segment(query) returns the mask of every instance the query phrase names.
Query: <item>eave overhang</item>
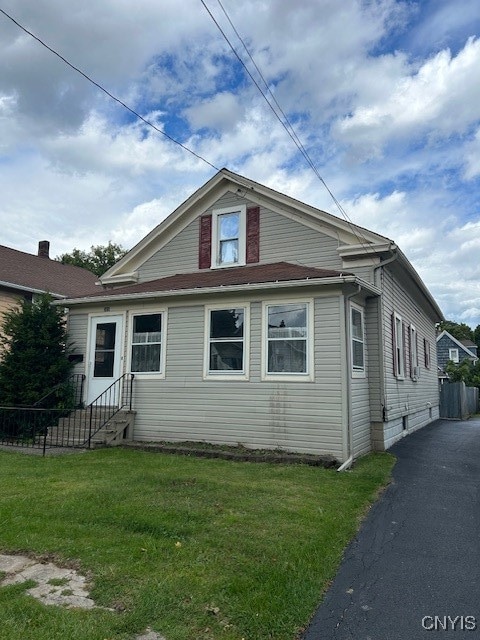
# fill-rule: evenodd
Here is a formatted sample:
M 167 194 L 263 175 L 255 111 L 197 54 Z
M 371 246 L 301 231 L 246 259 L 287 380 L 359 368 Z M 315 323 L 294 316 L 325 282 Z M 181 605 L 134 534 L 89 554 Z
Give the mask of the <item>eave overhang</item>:
M 301 280 L 280 281 L 209 287 L 200 287 L 189 289 L 175 289 L 164 291 L 158 291 L 127 293 L 116 295 L 94 296 L 62 300 L 61 305 L 68 307 L 89 304 L 136 301 L 205 295 L 218 295 L 283 289 L 324 287 L 331 286 L 356 285 L 370 296 L 380 296 L 382 291 L 370 283 L 353 275 L 320 278 L 308 278 Z

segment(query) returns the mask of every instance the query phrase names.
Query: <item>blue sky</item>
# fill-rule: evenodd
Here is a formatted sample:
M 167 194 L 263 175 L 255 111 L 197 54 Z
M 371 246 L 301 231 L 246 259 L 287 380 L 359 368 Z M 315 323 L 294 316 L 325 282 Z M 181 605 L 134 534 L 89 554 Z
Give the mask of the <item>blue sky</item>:
M 480 323 L 480 8 L 478 0 L 342 0 L 262 0 L 222 0 L 223 6 L 326 182 L 353 221 L 394 239 L 410 259 L 448 317 L 475 326 Z M 141 123 L 0 14 L 0 221 L 3 230 L 1 244 L 34 253 L 39 239 L 50 239 L 52 256 L 112 240 L 129 249 L 216 171 Z M 55 0 L 1 0 L 1 7 L 70 61 L 161 129 L 218 167 L 225 167 L 340 216 L 335 204 L 276 119 L 199 0 L 136 0 L 134 7 L 129 0 L 85 0 L 76 4 Z M 259 80 L 217 0 L 204 0 L 249 68 Z

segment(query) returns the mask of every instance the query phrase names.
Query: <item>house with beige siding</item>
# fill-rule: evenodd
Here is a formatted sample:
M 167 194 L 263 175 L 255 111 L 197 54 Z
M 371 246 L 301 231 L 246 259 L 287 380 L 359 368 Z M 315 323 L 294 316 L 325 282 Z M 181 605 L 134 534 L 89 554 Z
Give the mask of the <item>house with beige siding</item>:
M 23 300 L 32 301 L 35 295 L 50 293 L 54 299 L 60 300 L 69 297 L 94 293 L 98 288 L 96 284 L 98 278 L 88 270 L 71 265 L 65 265 L 49 258 L 49 241 L 39 241 L 37 254 L 31 254 L 12 248 L 0 245 L 0 325 L 2 324 L 4 313 L 16 306 Z
M 61 303 L 69 308 L 69 332 L 80 361 L 76 371 L 86 374 L 85 401 L 87 405 L 124 373 L 133 373 L 133 408 L 136 413 L 132 437 L 139 441 L 197 441 L 330 455 L 342 463 L 374 449 L 383 450 L 403 436 L 439 418 L 435 326 L 444 317 L 423 282 L 395 242 L 227 170 L 223 169 L 176 209 L 101 278 L 103 288 L 92 295 L 72 297 Z

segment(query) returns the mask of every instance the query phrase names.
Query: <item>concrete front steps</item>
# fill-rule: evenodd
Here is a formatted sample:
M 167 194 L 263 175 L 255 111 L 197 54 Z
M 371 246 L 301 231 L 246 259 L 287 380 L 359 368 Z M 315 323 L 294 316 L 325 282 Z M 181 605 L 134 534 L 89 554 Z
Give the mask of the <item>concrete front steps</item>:
M 78 409 L 72 412 L 68 416 L 60 418 L 57 425 L 49 427 L 45 443 L 47 447 L 88 447 L 88 439 L 91 432 L 90 447 L 115 446 L 132 439 L 135 411 L 127 410 L 117 411 L 109 420 L 108 417 L 114 409 L 107 411 L 103 408 L 92 411 L 91 424 L 90 429 L 90 408 L 84 409 Z

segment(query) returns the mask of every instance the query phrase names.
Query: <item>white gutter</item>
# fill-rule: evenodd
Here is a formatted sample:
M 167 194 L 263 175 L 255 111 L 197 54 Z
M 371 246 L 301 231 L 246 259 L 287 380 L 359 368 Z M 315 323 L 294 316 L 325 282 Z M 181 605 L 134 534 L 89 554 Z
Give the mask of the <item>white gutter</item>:
M 49 291 L 45 289 L 38 289 L 26 286 L 16 284 L 4 281 L 0 281 L 0 286 L 4 287 L 36 294 L 50 293 L 52 296 L 62 300 L 66 298 L 65 294 L 54 293 Z
M 205 295 L 212 294 L 276 289 L 280 288 L 290 288 L 310 286 L 321 286 L 332 285 L 355 284 L 375 295 L 381 295 L 380 290 L 373 285 L 353 275 L 322 278 L 313 278 L 295 281 L 281 281 L 261 283 L 248 283 L 240 285 L 223 285 L 212 287 L 201 287 L 190 289 L 176 289 L 164 291 L 139 292 L 115 295 L 93 296 L 62 300 L 61 305 L 70 306 L 89 303 L 89 304 L 109 302 L 117 302 L 177 296 Z

